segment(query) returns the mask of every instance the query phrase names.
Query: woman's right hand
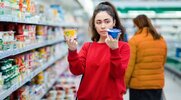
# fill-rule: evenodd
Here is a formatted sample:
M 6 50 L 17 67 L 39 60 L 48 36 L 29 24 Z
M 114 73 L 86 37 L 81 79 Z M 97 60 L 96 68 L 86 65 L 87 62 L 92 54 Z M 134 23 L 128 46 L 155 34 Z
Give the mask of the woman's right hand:
M 66 42 L 68 46 L 69 50 L 73 51 L 77 49 L 77 45 L 78 45 L 77 41 L 72 38 L 65 37 Z

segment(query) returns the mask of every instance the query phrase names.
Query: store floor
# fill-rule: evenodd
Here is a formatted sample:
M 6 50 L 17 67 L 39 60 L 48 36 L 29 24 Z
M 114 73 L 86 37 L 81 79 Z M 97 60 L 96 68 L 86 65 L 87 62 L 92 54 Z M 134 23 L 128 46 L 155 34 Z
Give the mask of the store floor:
M 181 79 L 179 79 L 172 74 L 168 73 L 170 72 L 165 72 L 165 84 L 164 91 L 166 99 L 167 100 L 180 100 L 181 96 Z M 126 95 L 124 95 L 124 100 L 129 100 L 128 94 L 129 96 L 128 91 Z

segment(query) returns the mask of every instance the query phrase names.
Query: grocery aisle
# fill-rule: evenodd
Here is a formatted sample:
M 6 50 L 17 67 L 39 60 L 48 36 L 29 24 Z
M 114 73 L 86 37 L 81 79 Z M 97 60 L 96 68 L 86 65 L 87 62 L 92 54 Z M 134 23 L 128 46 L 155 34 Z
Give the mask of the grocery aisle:
M 180 85 L 181 83 L 181 79 L 179 79 L 175 76 L 172 74 L 170 74 L 170 72 L 165 71 L 165 86 L 164 91 L 166 99 L 167 100 L 179 100 L 180 97 L 181 99 L 181 93 L 180 95 L 181 91 L 181 87 Z M 129 96 L 128 98 L 129 92 L 126 93 L 128 94 L 124 95 L 124 100 L 129 100 Z
M 75 77 L 69 72 L 65 71 L 68 65 L 66 57 L 67 53 L 67 46 L 64 40 L 64 34 L 65 30 L 76 30 L 77 40 L 80 45 L 87 40 L 90 41 L 90 37 L 87 38 L 88 30 L 88 22 L 91 16 L 92 12 L 94 6 L 102 0 L 90 0 L 92 3 L 83 2 L 84 0 L 61 0 L 44 0 L 46 1 L 38 0 L 0 0 L 0 100 L 6 99 L 7 100 L 12 100 L 16 98 L 32 99 L 36 100 L 50 98 L 54 98 L 58 95 L 58 98 L 69 98 L 65 96 L 70 96 L 70 98 L 74 98 L 76 91 L 73 90 L 79 87 L 81 76 Z M 134 34 L 134 27 L 131 19 L 138 14 L 147 14 L 151 19 L 158 30 L 166 40 L 168 44 L 168 52 L 167 65 L 176 72 L 181 73 L 181 51 L 180 47 L 181 41 L 181 26 L 180 22 L 181 14 L 181 2 L 170 2 L 166 0 L 152 3 L 150 0 L 145 1 L 143 0 L 132 1 L 131 5 L 129 0 L 110 0 L 116 7 L 121 17 L 122 23 L 126 28 L 129 38 Z M 181 96 L 181 80 L 166 71 L 165 89 L 164 89 L 167 100 L 178 100 Z M 125 95 L 125 100 L 128 100 L 128 94 Z M 56 89 L 57 84 L 61 88 Z M 172 6 L 162 6 L 169 4 Z M 72 87 L 70 83 L 74 82 Z M 56 91 L 60 89 L 65 91 Z M 149 7 L 147 9 L 145 5 Z

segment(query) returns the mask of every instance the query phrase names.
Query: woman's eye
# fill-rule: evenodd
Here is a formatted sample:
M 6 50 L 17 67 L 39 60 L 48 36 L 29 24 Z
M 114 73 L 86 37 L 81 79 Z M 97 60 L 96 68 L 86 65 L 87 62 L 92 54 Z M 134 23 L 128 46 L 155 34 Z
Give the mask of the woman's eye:
M 99 21 L 97 22 L 95 23 L 97 24 L 101 24 L 101 22 Z
M 106 25 L 107 24 L 111 22 L 108 20 L 105 21 Z

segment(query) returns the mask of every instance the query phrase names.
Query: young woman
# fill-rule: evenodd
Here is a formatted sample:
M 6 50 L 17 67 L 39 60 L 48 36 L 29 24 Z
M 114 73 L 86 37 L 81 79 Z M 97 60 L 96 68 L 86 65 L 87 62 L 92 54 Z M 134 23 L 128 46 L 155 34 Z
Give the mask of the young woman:
M 129 89 L 130 87 L 129 95 L 130 93 L 130 100 L 161 100 L 162 89 L 164 85 L 164 66 L 166 59 L 167 52 L 167 48 L 166 43 L 161 35 L 157 33 L 157 32 L 151 23 L 151 20 L 145 15 L 138 15 L 137 17 L 133 19 L 133 22 L 137 30 L 135 34 L 129 41 L 130 48 L 131 52 L 131 55 L 127 71 L 126 72 L 126 84 Z
M 126 90 L 124 80 L 125 71 L 127 67 L 129 59 L 130 54 L 130 50 L 128 45 L 126 42 L 120 41 L 123 40 L 124 33 L 124 29 L 120 22 L 118 15 L 115 8 L 111 3 L 107 2 L 102 2 L 97 5 L 97 6 L 94 11 L 92 18 L 90 21 L 90 27 L 92 35 L 92 38 L 91 38 L 93 42 L 84 43 L 84 44 L 79 53 L 77 53 L 77 41 L 72 39 L 67 39 L 66 41 L 68 45 L 69 52 L 68 53 L 68 59 L 70 67 L 70 71 L 75 75 L 84 75 L 77 94 L 78 100 L 123 100 L 123 94 Z M 109 28 L 116 28 L 121 30 L 121 34 L 119 38 L 120 39 L 114 39 L 110 36 L 108 35 L 107 30 L 107 29 L 111 29 Z

